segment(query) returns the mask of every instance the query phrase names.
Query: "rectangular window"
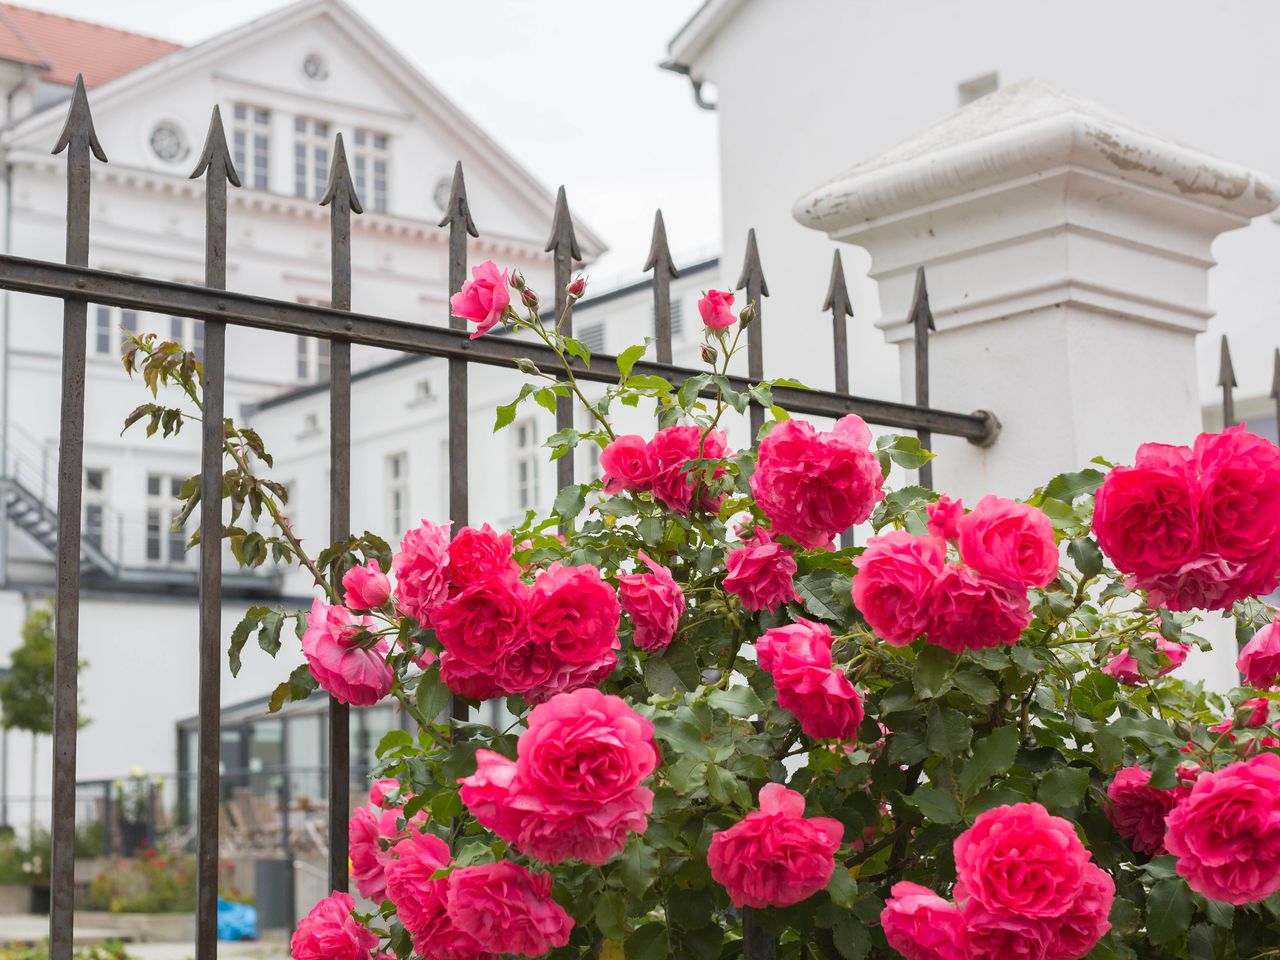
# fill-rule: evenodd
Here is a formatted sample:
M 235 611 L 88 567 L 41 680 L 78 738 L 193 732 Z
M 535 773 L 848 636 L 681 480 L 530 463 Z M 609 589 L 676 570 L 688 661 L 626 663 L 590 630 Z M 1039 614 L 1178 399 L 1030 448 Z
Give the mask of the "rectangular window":
M 594 354 L 603 352 L 605 348 L 605 327 L 603 322 L 584 326 L 576 338 Z
M 353 162 L 353 172 L 357 194 L 365 208 L 377 212 L 386 212 L 388 189 L 388 153 L 389 137 L 384 134 L 359 128 L 354 131 Z
M 515 501 L 517 509 L 523 511 L 536 508 L 539 503 L 539 458 L 537 448 L 537 437 L 536 422 L 532 418 L 517 422 L 514 426 Z
M 83 535 L 85 540 L 99 549 L 103 549 L 105 533 L 106 498 L 106 470 L 101 468 L 86 468 L 84 472 L 84 506 Z
M 330 141 L 330 124 L 325 121 L 299 116 L 295 118 L 294 163 L 294 196 L 318 199 L 323 196 L 328 178 Z
M 98 305 L 95 309 L 93 321 L 90 329 L 92 352 L 101 356 L 119 357 L 127 334 L 136 334 L 139 329 L 139 320 L 137 311 Z
M 330 344 L 329 340 L 298 335 L 295 341 L 295 361 L 297 377 L 301 383 L 328 383 L 330 370 Z
M 185 478 L 160 474 L 148 474 L 146 485 L 146 559 L 155 564 L 178 565 L 186 563 L 186 544 L 189 535 L 186 528 L 173 529 L 173 523 L 181 508 L 181 503 L 178 497 Z
M 204 356 L 204 329 L 203 322 L 197 319 L 171 316 L 169 320 L 169 338 L 181 345 L 184 349 L 192 352 L 198 361 L 203 362 Z
M 683 300 L 673 299 L 670 304 L 671 324 L 672 342 L 679 340 L 684 330 Z M 656 337 L 656 314 L 654 308 L 650 306 L 650 323 Z
M 388 498 L 388 514 L 389 534 L 398 539 L 409 526 L 409 492 L 408 459 L 407 453 L 401 452 L 386 457 L 386 467 Z
M 270 129 L 271 117 L 268 109 L 237 102 L 233 108 L 233 161 L 244 186 L 264 190 L 269 187 L 270 145 Z

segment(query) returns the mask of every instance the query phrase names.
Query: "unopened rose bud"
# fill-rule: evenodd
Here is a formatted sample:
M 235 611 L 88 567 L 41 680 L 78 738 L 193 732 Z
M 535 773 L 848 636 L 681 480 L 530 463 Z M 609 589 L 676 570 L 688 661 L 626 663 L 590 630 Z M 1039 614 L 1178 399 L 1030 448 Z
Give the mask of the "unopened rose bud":
M 524 291 L 526 288 L 526 283 L 522 274 L 518 271 L 512 271 L 509 282 L 512 287 L 520 291 Z
M 739 316 L 739 323 L 744 328 L 754 321 L 757 312 L 755 303 L 754 302 L 747 305 L 741 312 Z
M 537 309 L 539 305 L 539 298 L 535 291 L 527 287 L 521 287 L 521 299 L 524 305 L 532 309 Z
M 520 371 L 528 375 L 535 376 L 540 376 L 541 372 L 534 362 L 527 358 L 517 358 L 514 363 Z
M 574 298 L 580 298 L 584 295 L 587 281 L 584 276 L 580 275 L 568 285 L 567 290 L 568 294 Z
M 713 365 L 717 362 L 718 354 L 714 347 L 705 343 L 701 345 L 701 358 L 705 363 Z

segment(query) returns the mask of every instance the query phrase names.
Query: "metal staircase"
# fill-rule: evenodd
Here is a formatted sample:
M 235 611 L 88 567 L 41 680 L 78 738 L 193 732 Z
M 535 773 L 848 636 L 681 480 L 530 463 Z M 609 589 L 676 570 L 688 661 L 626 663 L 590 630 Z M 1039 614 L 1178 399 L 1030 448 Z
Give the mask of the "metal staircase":
M 56 554 L 58 536 L 56 511 L 19 479 L 20 473 L 18 477 L 7 475 L 0 478 L 6 514 L 11 522 L 52 554 Z M 112 579 L 120 578 L 120 566 L 93 537 L 83 537 L 81 543 L 81 573 L 102 575 Z

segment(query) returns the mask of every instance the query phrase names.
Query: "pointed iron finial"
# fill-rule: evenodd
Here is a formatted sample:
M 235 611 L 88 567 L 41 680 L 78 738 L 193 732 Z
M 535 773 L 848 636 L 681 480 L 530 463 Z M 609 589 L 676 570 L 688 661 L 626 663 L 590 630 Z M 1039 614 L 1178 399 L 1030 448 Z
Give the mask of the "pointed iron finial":
M 766 297 L 770 295 L 762 267 L 754 228 L 749 229 L 743 267 L 735 289 L 749 289 L 753 280 L 758 281 L 759 291 L 759 296 Z
M 326 190 L 320 201 L 321 207 L 330 204 L 341 189 L 345 192 L 351 210 L 360 215 L 363 211 L 357 194 L 346 157 L 342 134 L 338 132 L 336 136 L 331 166 Z
M 642 271 L 655 270 L 655 277 L 660 273 L 664 272 L 671 278 L 678 278 L 680 275 L 674 264 L 670 254 L 662 211 L 656 210 L 650 250 Z
M 909 324 L 917 328 L 923 323 L 928 331 L 937 331 L 930 305 L 925 271 L 922 266 L 917 269 L 915 288 L 908 319 Z
M 456 164 L 451 186 L 451 190 L 444 215 L 438 224 L 439 227 L 446 227 L 456 220 L 470 236 L 478 238 L 479 234 L 471 216 L 465 186 L 462 164 L 459 159 Z
M 1217 386 L 1222 387 L 1237 387 L 1238 383 L 1235 376 L 1227 337 L 1223 335 L 1221 339 L 1220 354 L 1220 365 Z
M 822 309 L 832 311 L 837 321 L 841 316 L 853 317 L 853 311 L 847 288 L 839 250 L 835 250 L 829 287 Z
M 579 261 L 583 259 L 580 251 L 567 201 L 565 189 L 563 185 L 558 189 L 550 236 L 545 247 L 545 252 L 566 251 L 573 261 Z
M 215 177 L 225 177 L 233 186 L 240 187 L 241 183 L 232 158 L 226 139 L 219 106 L 214 105 L 203 149 L 196 166 L 189 179 L 197 179 L 209 171 Z
M 107 162 L 107 157 L 100 144 L 96 135 L 82 75 L 77 74 L 66 121 L 52 153 L 59 154 L 70 145 L 77 134 L 86 134 L 88 145 L 94 156 L 101 162 Z

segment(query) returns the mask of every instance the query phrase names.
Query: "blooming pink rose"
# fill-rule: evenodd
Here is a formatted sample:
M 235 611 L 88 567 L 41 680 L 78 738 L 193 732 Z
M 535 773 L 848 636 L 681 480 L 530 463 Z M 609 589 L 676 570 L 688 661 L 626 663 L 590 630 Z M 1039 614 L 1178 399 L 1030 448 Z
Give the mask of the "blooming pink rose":
M 388 642 L 383 637 L 366 647 L 357 638 L 369 623 L 365 618 L 354 618 L 346 608 L 327 604 L 317 598 L 314 602 L 300 643 L 311 673 L 319 685 L 340 702 L 360 706 L 368 706 L 378 702 L 390 691 L 393 680 L 392 670 L 386 661 Z
M 927 506 L 927 528 L 930 534 L 945 540 L 956 540 L 960 535 L 959 523 L 965 514 L 962 500 L 954 500 L 942 494 L 937 500 Z
M 655 497 L 673 511 L 687 515 L 694 506 L 693 496 L 698 483 L 700 471 L 689 464 L 691 460 L 720 460 L 729 454 L 726 437 L 722 430 L 711 430 L 703 440 L 701 427 L 689 425 L 675 425 L 657 431 L 647 448 L 652 471 L 650 487 Z M 698 508 L 708 512 L 718 511 L 722 497 L 711 497 L 704 489 L 697 503 Z M 715 467 L 712 477 L 721 477 L 724 472 L 723 467 Z
M 760 810 L 751 813 L 728 829 L 713 834 L 708 854 L 708 861 L 713 879 L 725 888 L 737 907 L 785 907 L 806 899 L 825 887 L 835 869 L 834 855 L 843 837 L 843 824 L 833 819 L 820 817 L 804 818 L 804 796 L 775 782 L 762 787 L 759 797 Z
M 386 868 L 392 858 L 391 842 L 400 837 L 402 830 L 400 823 L 403 811 L 393 807 L 380 810 L 380 804 L 371 802 L 370 806 L 355 808 L 349 822 L 349 854 L 350 872 L 362 897 L 379 902 L 386 896 Z M 426 812 L 420 811 L 406 824 L 405 829 L 417 832 L 426 821 Z M 397 786 L 396 780 L 389 781 Z
M 1203 555 L 1165 573 L 1127 576 L 1124 583 L 1131 589 L 1147 590 L 1149 606 L 1177 611 L 1197 609 L 1228 609 L 1238 600 L 1255 595 L 1253 588 L 1254 577 L 1246 564 L 1213 555 Z
M 370 788 L 369 798 L 370 804 L 376 807 L 386 807 L 391 797 L 398 794 L 400 789 L 399 781 L 394 778 L 383 778 L 375 781 Z
M 457 869 L 448 878 L 448 913 L 454 924 L 469 934 L 483 949 L 492 953 L 540 957 L 551 949 L 566 946 L 574 921 L 551 897 L 552 881 L 548 873 L 533 874 L 519 865 L 506 861 Z
M 724 589 L 738 597 L 744 608 L 755 611 L 767 609 L 773 611 L 783 604 L 798 600 L 793 579 L 798 568 L 792 552 L 774 541 L 766 528 L 756 528 L 752 537 L 743 541 L 743 545 L 727 552 L 725 559 L 727 574 L 723 582 Z
M 737 322 L 737 317 L 733 314 L 732 308 L 735 298 L 733 292 L 714 290 L 709 290 L 701 297 L 696 304 L 705 326 L 715 329 L 727 328 Z
M 432 879 L 437 871 L 450 865 L 451 858 L 447 845 L 437 838 L 428 834 L 416 833 L 396 846 L 396 857 L 387 867 L 387 896 L 394 904 L 401 923 L 412 936 L 415 952 L 430 960 L 487 960 L 487 954 L 465 929 L 455 923 L 448 910 L 448 894 L 449 878 Z
M 646 440 L 640 435 L 631 434 L 615 437 L 600 453 L 600 466 L 602 471 L 604 491 L 609 494 L 616 494 L 623 491 L 643 491 L 649 489 L 652 480 L 653 470 Z
M 1136 764 L 1118 771 L 1108 788 L 1107 793 L 1110 804 L 1104 809 L 1117 832 L 1128 841 L 1135 852 L 1153 855 L 1164 853 L 1165 819 L 1178 800 L 1174 791 L 1154 788 L 1149 785 L 1150 773 Z
M 1039 803 L 1021 803 L 993 808 L 979 815 L 972 826 L 956 839 L 953 847 L 958 880 L 971 898 L 987 910 L 997 913 L 1010 913 L 1029 918 L 1061 917 L 1080 892 L 1089 856 L 1069 821 L 1051 815 Z
M 470 338 L 475 339 L 483 335 L 503 319 L 510 303 L 507 272 L 501 270 L 491 261 L 487 260 L 472 269 L 472 279 L 464 282 L 460 291 L 452 295 L 450 302 L 451 311 L 454 316 L 475 322 L 479 325 Z
M 831 430 L 822 432 L 806 421 L 789 420 L 775 426 L 759 445 L 757 465 L 749 484 L 760 507 L 769 518 L 776 533 L 789 536 L 808 549 L 824 549 L 836 535 L 871 516 L 873 508 L 884 496 L 883 479 L 878 462 L 870 447 L 871 434 L 864 421 L 854 414 L 840 418 Z
M 1274 621 L 1256 632 L 1241 651 L 1237 660 L 1237 668 L 1249 686 L 1262 690 L 1272 689 L 1280 680 L 1280 623 Z
M 1050 931 L 1044 921 L 1036 918 L 990 910 L 974 898 L 965 896 L 964 884 L 957 884 L 956 894 L 965 924 L 967 960 L 1046 960 Z
M 550 684 L 553 677 L 558 676 L 566 665 L 555 654 L 548 643 L 527 639 L 508 651 L 497 664 L 493 679 L 498 688 L 507 693 L 527 694 L 530 690 Z
M 621 647 L 617 637 L 620 618 L 620 604 L 612 588 L 602 580 L 599 570 L 590 565 L 568 566 L 555 562 L 539 576 L 533 587 L 529 603 L 528 630 L 534 641 L 548 645 L 556 657 L 569 664 L 595 664 Z
M 353 918 L 354 900 L 349 894 L 334 891 L 330 896 L 319 901 L 298 925 L 290 941 L 290 956 L 296 960 L 370 960 L 371 952 L 378 944 L 379 938 Z
M 453 539 L 448 548 L 448 578 L 455 586 L 464 588 L 494 577 L 513 577 L 519 574 L 520 568 L 513 558 L 512 537 L 509 532 L 498 533 L 486 522 L 480 528 L 464 527 Z
M 1155 676 L 1160 677 L 1170 674 L 1184 663 L 1188 655 L 1188 649 L 1186 645 L 1166 639 L 1161 634 L 1147 634 L 1154 645 L 1158 659 L 1162 664 Z M 1142 683 L 1146 679 L 1137 658 L 1127 649 L 1113 655 L 1102 669 L 1103 672 L 1130 686 Z
M 855 740 L 864 715 L 862 699 L 842 672 L 832 665 L 832 632 L 824 625 L 799 618 L 796 623 L 770 629 L 755 642 L 758 663 L 774 680 L 779 705 L 796 716 L 804 733 L 815 739 Z
M 1243 425 L 1236 425 L 1218 434 L 1202 434 L 1195 440 L 1194 451 L 1202 485 L 1200 509 L 1207 550 L 1231 560 L 1251 561 L 1263 554 L 1273 552 L 1267 547 L 1280 539 L 1280 450 L 1269 440 L 1245 431 Z
M 572 810 L 586 810 L 629 796 L 656 767 L 660 758 L 653 741 L 653 726 L 647 719 L 637 715 L 623 699 L 587 688 L 556 695 L 530 712 L 526 731 L 519 737 L 517 767 L 522 791 L 542 801 L 546 806 Z
M 1078 960 L 1088 954 L 1111 927 L 1108 917 L 1115 897 L 1115 885 L 1110 875 L 1090 862 L 1086 865 L 1081 890 L 1065 914 L 1051 921 L 1044 921 L 1047 938 L 1045 960 Z
M 382 606 L 390 598 L 391 588 L 389 578 L 381 571 L 377 558 L 371 558 L 366 566 L 354 566 L 345 573 L 342 580 L 345 602 L 348 608 L 355 610 L 372 610 Z
M 432 619 L 438 638 L 450 658 L 477 668 L 492 669 L 506 653 L 525 641 L 529 602 L 529 588 L 514 576 L 492 578 L 470 586 L 441 603 L 433 610 Z
M 931 605 L 928 618 L 926 641 L 955 653 L 1016 643 L 1032 616 L 1024 589 L 1012 590 L 991 581 L 971 569 L 955 564 L 947 564 L 936 580 L 930 594 Z
M 471 700 L 485 701 L 515 693 L 517 690 L 504 684 L 502 675 L 494 670 L 493 665 L 483 666 L 472 665 L 446 652 L 440 658 L 442 682 L 451 692 Z
M 992 580 L 1012 588 L 1044 587 L 1058 575 L 1058 553 L 1050 520 L 1039 508 L 1004 498 L 989 495 L 982 498 L 974 509 L 958 521 L 960 553 L 965 563 Z
M 561 660 L 551 653 L 552 667 L 546 680 L 535 684 L 523 693 L 526 702 L 532 705 L 542 704 L 556 695 L 577 690 L 586 687 L 596 687 L 613 673 L 617 665 L 617 651 L 621 646 L 616 640 L 612 648 L 601 651 L 599 659 L 587 663 L 577 664 Z M 546 644 L 537 644 L 538 653 L 550 649 Z
M 891 895 L 880 915 L 881 924 L 889 946 L 908 960 L 967 960 L 964 922 L 957 908 L 928 889 L 904 880 L 893 885 Z
M 396 579 L 397 606 L 402 612 L 411 617 L 422 627 L 431 626 L 430 613 L 448 594 L 446 571 L 448 562 L 449 524 L 438 524 L 424 520 L 419 527 L 408 531 L 403 538 L 400 551 L 393 557 L 392 572 Z
M 1189 793 L 1166 818 L 1166 849 L 1177 858 L 1177 872 L 1186 878 L 1192 890 L 1214 900 L 1239 905 L 1261 901 L 1280 889 L 1280 755 L 1264 753 L 1199 777 Z
M 1199 485 L 1195 477 L 1189 448 L 1158 444 L 1144 444 L 1138 448 L 1134 467 L 1118 467 L 1112 470 L 1096 494 L 1093 529 L 1102 550 L 1123 572 L 1143 575 L 1166 573 L 1200 556 L 1202 545 L 1199 517 Z
M 852 587 L 853 601 L 875 633 L 894 646 L 904 646 L 911 643 L 928 627 L 929 597 L 934 583 L 944 568 L 946 557 L 945 543 L 936 536 L 916 537 L 905 531 L 891 531 L 869 539 L 864 552 L 855 561 L 857 568 Z
M 662 651 L 671 643 L 685 608 L 685 596 L 667 568 L 657 563 L 640 550 L 638 557 L 649 569 L 650 573 L 636 573 L 618 576 L 620 604 L 632 622 L 634 629 L 634 644 L 639 649 L 647 651 Z

